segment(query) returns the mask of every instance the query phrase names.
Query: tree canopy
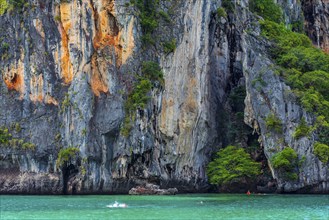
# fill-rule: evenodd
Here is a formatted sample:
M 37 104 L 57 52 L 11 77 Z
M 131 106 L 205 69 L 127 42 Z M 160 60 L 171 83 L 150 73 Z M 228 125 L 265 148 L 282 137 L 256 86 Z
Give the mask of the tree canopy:
M 238 180 L 242 178 L 251 178 L 256 176 L 260 174 L 260 163 L 253 161 L 248 153 L 246 153 L 244 149 L 233 146 L 227 146 L 226 148 L 222 149 L 216 154 L 216 158 L 211 162 L 209 164 L 207 168 L 207 173 L 211 184 L 226 184 Z

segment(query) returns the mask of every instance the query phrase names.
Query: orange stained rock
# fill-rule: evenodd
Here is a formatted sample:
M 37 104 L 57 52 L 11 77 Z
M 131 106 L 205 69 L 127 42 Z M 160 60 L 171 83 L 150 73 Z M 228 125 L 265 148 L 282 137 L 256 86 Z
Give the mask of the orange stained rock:
M 71 4 L 69 3 L 61 3 L 59 7 L 60 7 L 60 18 L 62 26 L 66 33 L 68 33 L 70 30 L 72 25 L 71 21 L 72 17 L 71 8 Z
M 106 77 L 106 71 L 104 68 L 100 68 L 102 67 L 102 64 L 98 62 L 97 57 L 96 55 L 93 55 L 91 63 L 92 68 L 91 71 L 92 72 L 91 77 L 91 86 L 93 93 L 97 96 L 99 96 L 101 91 L 102 92 L 104 93 L 108 92 L 108 85 Z M 106 68 L 106 64 L 104 62 L 103 64 L 105 68 Z
M 117 66 L 121 66 L 122 62 L 122 48 L 120 40 L 121 36 L 121 34 L 119 28 L 117 24 L 116 19 L 112 13 L 113 9 L 113 5 L 112 7 L 110 3 L 110 6 L 104 7 L 99 13 L 95 12 L 95 17 L 97 21 L 96 27 L 97 25 L 95 37 L 93 39 L 93 45 L 96 50 L 100 50 L 108 46 L 113 46 L 115 50 L 116 58 L 116 64 Z
M 45 97 L 45 102 L 46 104 L 50 104 L 58 106 L 58 101 L 54 98 L 51 96 L 47 94 Z
M 70 3 L 61 3 L 60 6 L 60 11 L 61 21 L 59 25 L 59 29 L 61 36 L 61 75 L 65 83 L 70 83 L 73 79 L 73 67 L 70 59 L 69 46 L 69 39 L 68 35 L 71 28 L 71 22 L 70 20 L 71 16 L 71 12 Z
M 91 86 L 93 93 L 97 96 L 99 96 L 101 92 L 106 93 L 109 91 L 108 78 L 107 79 L 108 69 L 107 71 L 108 64 L 113 64 L 119 67 L 122 65 L 122 56 L 121 35 L 116 19 L 114 15 L 114 1 L 109 1 L 101 0 L 102 9 L 97 10 L 97 8 L 93 8 L 93 13 L 94 19 L 96 23 L 96 27 L 95 34 L 93 38 L 93 46 L 96 51 L 92 56 L 91 65 Z M 110 55 L 111 58 L 109 59 L 103 55 L 98 55 L 106 51 L 109 47 L 113 50 L 114 48 L 114 56 Z M 93 7 L 91 4 L 90 7 Z
M 58 103 L 53 97 L 52 98 L 48 92 L 48 89 L 44 87 L 44 82 L 43 75 L 41 74 L 37 76 L 35 75 L 32 76 L 30 82 L 30 97 L 31 101 L 35 103 L 40 102 L 40 103 L 45 102 L 43 103 L 49 104 L 58 105 Z M 44 90 L 45 92 L 46 90 L 46 96 L 45 94 Z
M 30 88 L 31 92 L 30 97 L 31 101 L 36 102 L 43 102 L 44 95 L 43 94 L 43 87 L 44 83 L 42 74 L 41 74 L 38 76 L 33 75 L 31 78 L 30 83 Z
M 25 90 L 24 75 L 24 64 L 22 63 L 20 59 L 16 64 L 13 64 L 3 70 L 3 79 L 6 85 L 9 90 L 15 90 L 19 92 L 20 92 L 22 98 Z

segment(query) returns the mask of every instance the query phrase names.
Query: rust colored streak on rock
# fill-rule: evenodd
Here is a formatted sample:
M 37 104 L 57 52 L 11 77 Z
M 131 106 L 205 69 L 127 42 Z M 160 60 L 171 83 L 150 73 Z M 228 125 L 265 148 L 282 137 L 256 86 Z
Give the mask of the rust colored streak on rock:
M 118 67 L 121 66 L 122 62 L 122 47 L 120 43 L 120 33 L 119 28 L 117 24 L 116 18 L 114 16 L 111 12 L 107 10 L 104 10 L 99 13 L 95 13 L 97 18 L 97 27 L 96 34 L 93 40 L 93 45 L 96 50 L 101 50 L 108 46 L 110 47 L 114 47 L 116 56 L 116 64 Z
M 107 79 L 102 75 L 102 71 L 99 70 L 99 66 L 96 55 L 93 55 L 92 57 L 91 66 L 92 64 L 91 86 L 93 93 L 97 96 L 99 96 L 101 91 L 102 92 L 104 93 L 108 92 L 108 87 Z
M 11 90 L 22 91 L 22 88 L 24 84 L 23 77 L 19 74 L 17 74 L 15 73 L 13 78 L 9 79 L 9 78 L 4 77 L 4 81 L 8 89 Z
M 101 92 L 108 93 L 108 87 L 107 70 L 106 66 L 109 64 L 114 64 L 118 69 L 122 64 L 122 47 L 120 43 L 120 31 L 118 26 L 117 21 L 114 15 L 114 1 L 102 1 L 102 8 L 100 12 L 90 3 L 90 6 L 93 12 L 94 19 L 96 26 L 95 35 L 93 39 L 93 46 L 96 52 L 93 54 L 91 64 L 92 71 L 91 72 L 91 84 L 92 90 L 96 96 L 99 96 Z M 98 55 L 103 53 L 107 48 L 114 49 L 114 56 L 112 59 L 106 60 L 102 57 Z
M 61 21 L 59 24 L 59 29 L 61 36 L 62 45 L 61 66 L 61 74 L 63 79 L 66 84 L 69 84 L 73 79 L 73 67 L 70 59 L 69 46 L 69 40 L 68 33 L 71 28 L 70 15 L 70 4 L 68 3 L 62 3 L 60 6 Z
M 15 68 L 13 65 L 6 70 L 5 70 L 3 75 L 3 79 L 6 85 L 9 90 L 15 90 L 21 93 L 22 96 L 24 93 L 25 88 L 24 79 L 24 71 L 23 62 L 22 64 L 19 60 Z

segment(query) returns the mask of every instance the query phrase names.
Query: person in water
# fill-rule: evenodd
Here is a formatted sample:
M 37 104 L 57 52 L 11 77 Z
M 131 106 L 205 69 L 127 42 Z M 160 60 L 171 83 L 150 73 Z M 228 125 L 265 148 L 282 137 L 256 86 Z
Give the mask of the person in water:
M 128 207 L 127 204 L 123 203 L 119 203 L 116 201 L 111 205 L 107 205 L 108 208 L 127 208 Z

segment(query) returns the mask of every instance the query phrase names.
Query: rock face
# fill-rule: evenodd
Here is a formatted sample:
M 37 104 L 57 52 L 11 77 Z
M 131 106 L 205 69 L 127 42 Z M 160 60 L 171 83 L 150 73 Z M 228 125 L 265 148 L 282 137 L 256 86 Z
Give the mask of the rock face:
M 300 169 L 298 182 L 283 181 L 269 163 L 273 178 L 277 180 L 279 191 L 329 192 L 328 165 L 322 164 L 313 154 L 313 141 L 305 137 L 297 141 L 293 140 L 292 133 L 303 116 L 310 123 L 315 117 L 301 108 L 288 86 L 268 67 L 273 65 L 266 52 L 267 44 L 261 37 L 256 17 L 249 12 L 248 0 L 232 1 L 238 16 L 231 12 L 224 18 L 215 15 L 221 1 L 206 0 L 165 2 L 161 0 L 160 9 L 171 14 L 170 26 L 161 21 L 155 35 L 177 39 L 175 52 L 167 53 L 159 49 L 163 42 L 156 42 L 153 51 L 146 51 L 142 44 L 142 31 L 135 7 L 127 5 L 128 0 L 96 0 L 90 1 L 28 0 L 29 4 L 0 16 L 0 22 L 1 56 L 2 78 L 0 82 L 0 125 L 9 129 L 13 136 L 36 145 L 35 150 L 1 146 L 0 151 L 0 193 L 62 193 L 64 189 L 68 193 L 127 193 L 132 187 L 150 182 L 157 184 L 162 188 L 176 187 L 180 192 L 203 192 L 209 189 L 205 168 L 213 153 L 233 142 L 246 146 L 253 139 L 260 137 L 262 147 L 259 151 L 268 158 L 283 148 L 282 139 L 297 151 L 299 156 L 306 155 L 306 161 Z M 134 83 L 134 73 L 139 73 L 142 61 L 157 59 L 164 73 L 164 88 L 155 88 L 149 93 L 150 99 L 145 109 L 138 109 L 134 115 L 135 120 L 128 136 L 122 135 L 120 130 L 125 117 L 125 100 Z M 292 1 L 288 4 L 281 4 L 288 24 L 301 18 L 304 10 L 307 32 L 315 44 L 328 52 L 328 2 L 322 1 Z M 232 135 L 238 107 L 232 105 L 230 97 L 238 87 L 246 88 L 244 120 L 256 132 L 248 134 Z M 80 159 L 64 172 L 55 165 L 59 150 L 71 146 L 80 149 Z M 271 134 L 266 128 L 264 119 L 272 111 L 284 122 L 284 135 Z M 267 85 L 258 90 L 251 84 L 258 77 L 262 77 Z
M 302 5 L 304 13 L 306 25 L 306 31 L 308 35 L 312 40 L 314 44 L 321 48 L 326 52 L 329 53 L 329 1 L 327 0 L 309 0 L 305 1 L 302 1 Z

